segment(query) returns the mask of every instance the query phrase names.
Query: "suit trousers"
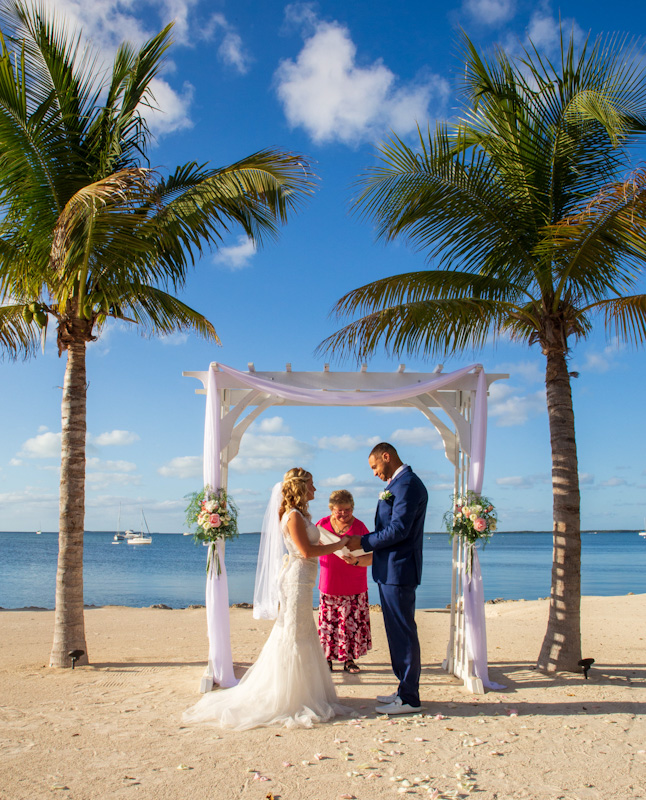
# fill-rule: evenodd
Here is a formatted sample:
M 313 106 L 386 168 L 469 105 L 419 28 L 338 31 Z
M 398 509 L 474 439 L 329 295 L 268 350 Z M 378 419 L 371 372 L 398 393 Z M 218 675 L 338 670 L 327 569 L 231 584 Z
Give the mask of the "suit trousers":
M 378 583 L 385 628 L 388 641 L 393 672 L 400 682 L 398 694 L 403 703 L 416 707 L 420 705 L 419 686 L 421 671 L 421 656 L 415 616 L 415 603 L 416 587 Z

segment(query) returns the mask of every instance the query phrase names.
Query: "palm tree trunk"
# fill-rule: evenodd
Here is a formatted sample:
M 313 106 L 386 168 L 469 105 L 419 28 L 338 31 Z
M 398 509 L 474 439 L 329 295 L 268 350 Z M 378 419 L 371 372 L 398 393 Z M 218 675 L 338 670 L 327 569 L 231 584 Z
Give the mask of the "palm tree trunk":
M 547 672 L 568 671 L 579 671 L 578 663 L 581 657 L 580 608 L 580 577 L 581 555 L 580 524 L 580 500 L 574 418 L 570 380 L 565 354 L 562 350 L 550 348 L 547 353 L 546 385 L 552 456 L 553 516 L 553 558 L 551 592 L 548 625 L 536 667 Z
M 67 344 L 67 362 L 63 390 L 59 527 L 59 550 L 56 583 L 56 603 L 53 647 L 50 658 L 50 667 L 71 667 L 72 662 L 68 654 L 74 650 L 82 650 L 85 654 L 76 661 L 77 665 L 88 664 L 87 647 L 85 638 L 83 604 L 83 550 L 85 495 L 86 399 L 86 342 L 83 335 L 76 337 L 72 334 Z

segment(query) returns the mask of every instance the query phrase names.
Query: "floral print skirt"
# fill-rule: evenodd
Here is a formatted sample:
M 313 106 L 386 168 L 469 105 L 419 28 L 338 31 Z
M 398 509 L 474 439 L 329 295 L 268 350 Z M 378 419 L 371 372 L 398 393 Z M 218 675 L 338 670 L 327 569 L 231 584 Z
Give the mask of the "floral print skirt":
M 369 611 L 368 591 L 356 595 L 340 596 L 321 593 L 320 598 L 318 626 L 319 637 L 327 660 L 347 661 L 365 655 L 372 646 Z

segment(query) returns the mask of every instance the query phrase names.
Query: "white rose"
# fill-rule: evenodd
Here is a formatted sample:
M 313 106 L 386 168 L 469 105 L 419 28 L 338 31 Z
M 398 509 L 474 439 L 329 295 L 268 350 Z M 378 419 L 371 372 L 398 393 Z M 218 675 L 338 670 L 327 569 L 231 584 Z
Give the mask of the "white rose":
M 208 512 L 212 513 L 216 510 L 217 504 L 215 500 L 210 500 L 205 503 L 204 507 Z
M 476 513 L 480 513 L 482 510 L 482 506 L 480 505 L 475 505 L 473 508 L 473 509 Z
M 472 513 L 469 515 L 469 519 L 473 522 L 478 518 L 478 515 L 476 513 Z
M 471 513 L 471 511 L 469 507 L 468 506 L 464 506 L 462 510 L 464 514 L 464 515 L 468 517 Z

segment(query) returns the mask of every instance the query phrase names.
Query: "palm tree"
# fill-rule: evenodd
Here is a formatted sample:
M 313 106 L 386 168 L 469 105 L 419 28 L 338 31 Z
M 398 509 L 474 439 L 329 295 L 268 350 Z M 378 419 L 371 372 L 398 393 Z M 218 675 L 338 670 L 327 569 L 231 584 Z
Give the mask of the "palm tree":
M 312 188 L 310 168 L 298 155 L 267 149 L 221 169 L 189 162 L 164 177 L 147 166 L 146 151 L 150 136 L 141 110 L 154 104 L 151 87 L 170 42 L 170 25 L 137 50 L 125 43 L 118 49 L 110 74 L 98 69 L 95 53 L 80 47 L 80 33 L 69 34 L 61 18 L 16 0 L 4 0 L 0 6 L 0 24 L 3 36 L 0 63 L 0 272 L 12 296 L 31 299 L 22 309 L 44 329 L 48 320 L 55 320 L 59 353 L 67 356 L 63 393 L 59 536 L 54 642 L 50 660 L 52 666 L 70 667 L 69 651 L 82 649 L 86 654 L 75 663 L 88 663 L 84 629 L 82 565 L 85 499 L 86 348 L 109 318 L 135 323 L 153 335 L 188 329 L 217 342 L 213 324 L 174 295 L 185 285 L 190 264 L 206 249 L 217 247 L 224 233 L 238 225 L 257 243 L 272 235 Z
M 438 261 L 433 269 L 385 278 L 347 293 L 334 307 L 339 317 L 363 314 L 321 343 L 322 350 L 363 359 L 382 345 L 392 354 L 450 355 L 467 348 L 478 349 L 502 336 L 539 347 L 546 360 L 545 380 L 552 455 L 553 517 L 554 546 L 549 621 L 537 666 L 544 671 L 577 670 L 580 657 L 580 502 L 574 418 L 568 363 L 572 342 L 587 336 L 600 316 L 607 331 L 630 343 L 642 343 L 646 335 L 646 296 L 634 293 L 646 259 L 646 174 L 639 169 L 626 178 L 632 145 L 646 127 L 646 80 L 641 53 L 614 39 L 585 42 L 578 55 L 573 41 L 562 38 L 561 65 L 553 66 L 530 45 L 522 60 L 513 60 L 500 50 L 487 62 L 465 36 L 465 106 L 461 119 L 420 136 L 416 150 L 395 137 L 380 147 L 378 164 L 361 175 L 355 206 L 376 223 L 378 236 L 387 241 L 402 237 Z

